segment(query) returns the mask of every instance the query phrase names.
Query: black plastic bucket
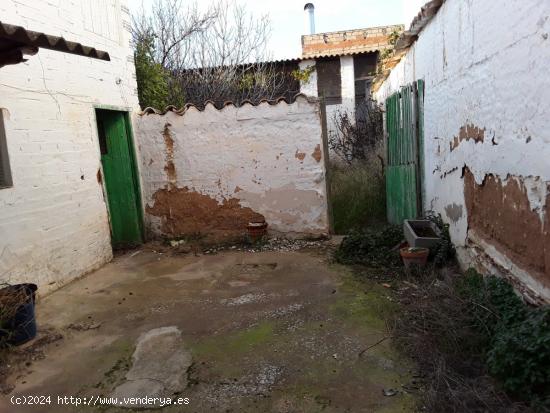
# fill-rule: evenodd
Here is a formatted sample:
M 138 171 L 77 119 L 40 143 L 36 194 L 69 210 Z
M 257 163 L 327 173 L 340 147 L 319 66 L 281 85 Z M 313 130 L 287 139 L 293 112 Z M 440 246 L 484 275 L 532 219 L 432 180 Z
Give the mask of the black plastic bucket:
M 0 326 L 0 341 L 6 338 L 6 343 L 12 345 L 21 345 L 31 340 L 36 336 L 37 330 L 35 316 L 35 294 L 37 290 L 37 284 L 21 284 L 13 285 L 0 289 L 0 294 L 15 294 L 23 290 L 26 296 L 26 301 L 18 307 L 14 316 L 11 320 L 4 320 L 3 326 Z

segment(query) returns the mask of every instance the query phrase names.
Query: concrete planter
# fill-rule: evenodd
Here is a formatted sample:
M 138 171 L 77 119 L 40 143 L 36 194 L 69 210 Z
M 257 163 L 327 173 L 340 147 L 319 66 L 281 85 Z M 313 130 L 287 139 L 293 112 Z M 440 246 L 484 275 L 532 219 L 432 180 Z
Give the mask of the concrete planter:
M 430 248 L 438 244 L 441 240 L 441 234 L 439 228 L 432 222 L 429 220 L 420 219 L 416 220 L 404 220 L 404 235 L 410 247 L 419 248 Z

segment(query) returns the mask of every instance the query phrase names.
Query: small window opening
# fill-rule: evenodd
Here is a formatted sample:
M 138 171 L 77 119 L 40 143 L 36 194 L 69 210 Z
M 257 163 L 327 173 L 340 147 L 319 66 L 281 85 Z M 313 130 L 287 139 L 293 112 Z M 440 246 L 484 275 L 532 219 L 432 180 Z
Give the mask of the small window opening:
M 5 188 L 12 187 L 12 179 L 10 166 L 8 154 L 7 144 L 3 114 L 3 111 L 0 107 L 0 189 Z

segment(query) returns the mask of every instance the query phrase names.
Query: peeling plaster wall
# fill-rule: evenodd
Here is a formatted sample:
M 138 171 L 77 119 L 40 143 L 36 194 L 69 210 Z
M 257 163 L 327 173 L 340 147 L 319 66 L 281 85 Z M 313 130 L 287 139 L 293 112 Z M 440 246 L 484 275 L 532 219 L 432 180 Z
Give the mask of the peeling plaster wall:
M 39 284 L 39 293 L 45 293 L 99 267 L 112 258 L 110 234 L 106 203 L 97 176 L 101 166 L 94 105 L 109 105 L 130 110 L 138 108 L 132 51 L 130 47 L 129 16 L 125 0 L 91 1 L 1 0 L 0 15 L 3 22 L 58 36 L 109 52 L 112 60 L 108 62 L 42 49 L 25 63 L 0 68 L 0 105 L 3 115 L 13 183 L 13 187 L 0 189 L 0 283 L 33 282 Z
M 376 97 L 381 101 L 404 85 L 419 79 L 425 79 L 424 123 L 425 127 L 425 209 L 438 211 L 450 225 L 451 237 L 459 248 L 459 258 L 464 267 L 472 264 L 485 271 L 509 277 L 534 301 L 550 301 L 550 245 L 543 251 L 538 251 L 539 257 L 546 257 L 546 264 L 533 269 L 525 265 L 524 258 L 528 256 L 529 238 L 548 239 L 547 204 L 550 180 L 550 135 L 548 131 L 550 115 L 550 78 L 547 73 L 550 62 L 550 4 L 547 0 L 511 1 L 500 2 L 447 0 L 379 90 Z M 499 193 L 508 193 L 506 187 L 516 181 L 515 197 L 505 196 L 506 213 L 488 203 L 482 193 L 490 190 L 486 185 L 489 175 L 499 181 Z M 479 192 L 473 212 L 467 208 L 465 197 L 465 166 L 471 174 Z M 496 229 L 502 222 L 497 219 L 502 213 L 511 214 L 517 219 L 508 222 L 504 233 L 511 237 L 525 237 L 518 242 L 499 242 Z M 481 216 L 495 221 L 481 233 L 471 225 L 480 215 L 472 216 L 485 209 L 491 210 Z M 536 234 L 524 234 L 523 227 L 527 221 Z M 533 221 L 533 212 L 539 219 L 538 227 Z M 528 201 L 530 212 L 524 209 L 524 200 Z
M 328 224 L 324 158 L 319 104 L 299 95 L 293 105 L 282 101 L 273 105 L 266 102 L 254 107 L 248 103 L 238 108 L 230 105 L 218 110 L 208 103 L 203 113 L 191 106 L 182 115 L 170 111 L 163 115 L 145 114 L 135 120 L 135 134 L 138 145 L 146 225 L 150 237 L 174 237 L 188 234 L 220 232 L 229 234 L 244 233 L 249 222 L 265 218 L 271 230 L 284 233 L 319 235 L 328 233 Z

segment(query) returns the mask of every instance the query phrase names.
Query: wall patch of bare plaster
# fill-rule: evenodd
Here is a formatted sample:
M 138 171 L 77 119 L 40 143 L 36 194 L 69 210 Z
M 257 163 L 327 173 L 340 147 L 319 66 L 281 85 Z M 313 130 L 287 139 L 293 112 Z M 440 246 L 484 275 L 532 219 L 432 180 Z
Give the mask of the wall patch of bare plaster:
M 166 151 L 166 163 L 164 169 L 167 175 L 167 178 L 171 186 L 175 186 L 177 181 L 177 177 L 176 170 L 174 162 L 174 140 L 169 129 L 171 125 L 170 123 L 166 122 L 162 133 L 164 140 Z
M 464 191 L 468 220 L 469 231 L 474 231 L 477 235 L 530 274 L 545 286 L 550 286 L 550 231 L 549 218 L 547 213 L 543 214 L 543 220 L 537 210 L 532 209 L 528 188 L 524 183 L 525 177 L 509 177 L 505 180 L 488 173 L 481 184 L 476 183 L 474 176 L 469 169 L 465 167 L 464 178 Z M 547 194 L 544 207 L 545 213 L 550 201 L 550 194 Z
M 450 144 L 450 150 L 452 151 L 459 146 L 462 141 L 467 141 L 472 140 L 476 143 L 480 142 L 482 143 L 484 142 L 485 134 L 486 129 L 477 127 L 472 124 L 461 126 L 458 136 L 454 137 Z
M 311 155 L 318 163 L 321 161 L 322 157 L 322 153 L 321 148 L 319 143 L 315 148 L 312 154 Z
M 161 229 L 164 235 L 175 237 L 209 232 L 214 230 L 244 232 L 249 222 L 264 222 L 264 216 L 254 211 L 250 208 L 241 206 L 239 200 L 234 198 L 226 199 L 220 203 L 215 199 L 183 187 L 185 188 L 171 188 L 158 190 L 153 196 L 153 206 L 146 205 L 146 212 L 161 219 Z
M 299 152 L 301 151 L 297 150 L 296 149 L 295 158 L 301 161 L 303 161 L 305 159 L 306 155 L 304 152 Z

